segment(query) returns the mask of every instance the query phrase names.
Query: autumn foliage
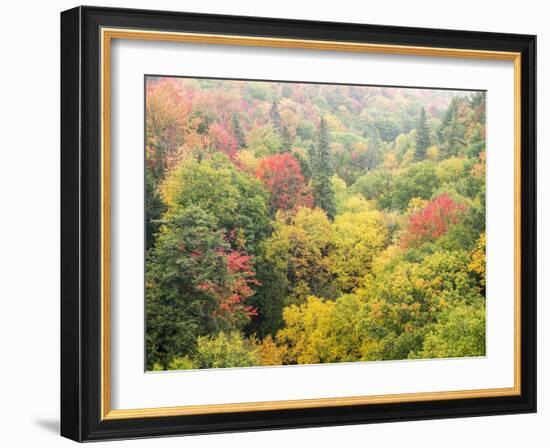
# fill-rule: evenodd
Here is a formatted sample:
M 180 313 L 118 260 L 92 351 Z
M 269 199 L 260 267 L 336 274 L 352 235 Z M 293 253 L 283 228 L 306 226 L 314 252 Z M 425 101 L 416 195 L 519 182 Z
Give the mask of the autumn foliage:
M 417 246 L 428 241 L 434 241 L 438 238 L 446 234 L 451 226 L 458 223 L 461 215 L 466 209 L 465 205 L 455 202 L 447 193 L 443 193 L 432 200 L 421 210 L 412 214 L 409 218 L 407 231 L 401 240 L 402 247 Z
M 429 89 L 163 77 L 147 75 L 145 90 L 146 365 L 148 370 L 169 370 L 473 356 L 485 355 L 485 308 L 486 274 L 485 199 L 486 153 L 485 93 Z
M 210 289 L 217 296 L 219 307 L 215 315 L 230 323 L 247 322 L 253 316 L 257 315 L 257 310 L 253 307 L 247 304 L 247 299 L 255 293 L 251 286 L 259 285 L 254 268 L 251 256 L 242 254 L 237 251 L 231 251 L 223 254 L 227 264 L 228 282 L 220 288 L 205 281 L 202 285 L 204 289 Z
M 270 194 L 271 198 L 270 203 L 272 211 L 281 210 L 283 211 L 296 210 L 300 207 L 311 207 L 313 202 L 312 196 L 309 188 L 307 187 L 299 165 L 296 159 L 292 155 L 284 153 L 275 155 L 262 159 L 258 165 L 256 172 L 256 176 L 263 182 Z
M 209 132 L 211 144 L 213 148 L 217 151 L 225 154 L 232 160 L 236 160 L 237 155 L 238 143 L 235 135 L 219 123 L 213 123 L 209 128 Z

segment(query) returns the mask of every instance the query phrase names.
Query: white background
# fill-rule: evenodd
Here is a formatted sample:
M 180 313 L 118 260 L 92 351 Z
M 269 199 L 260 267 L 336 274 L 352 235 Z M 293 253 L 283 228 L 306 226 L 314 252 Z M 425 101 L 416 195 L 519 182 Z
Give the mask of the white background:
M 513 62 L 351 53 L 272 48 L 254 49 L 243 47 L 121 40 L 114 42 L 111 49 L 112 135 L 111 157 L 112 183 L 111 223 L 113 244 L 111 254 L 112 402 L 113 409 L 145 408 L 169 406 L 286 400 L 513 387 L 514 234 L 514 193 L 512 180 L 514 173 L 513 119 L 514 115 Z M 395 362 L 376 362 L 270 368 L 218 369 L 155 373 L 144 373 L 144 316 L 143 159 L 143 76 L 148 73 L 192 76 L 312 81 L 484 89 L 488 90 L 487 113 L 488 166 L 487 187 L 487 356 L 467 359 L 410 360 Z
M 0 443 L 6 446 L 69 446 L 72 442 L 58 438 L 59 353 L 59 12 L 77 4 L 69 1 L 27 2 L 3 4 L 2 57 L 0 112 L 2 157 L 0 183 L 2 218 L 0 222 L 0 257 L 1 267 L 0 298 L 4 305 L 0 314 L 0 416 L 1 420 Z M 359 2 L 355 0 L 341 0 L 334 2 L 279 0 L 275 2 L 203 0 L 105 1 L 88 3 L 102 5 L 325 20 L 538 34 L 538 63 L 539 229 L 544 229 L 550 221 L 548 199 L 550 159 L 544 150 L 545 125 L 550 119 L 548 91 L 545 87 L 546 71 L 550 60 L 545 39 L 550 31 L 543 1 L 514 1 L 484 2 L 465 0 L 445 5 L 440 1 Z M 547 446 L 550 439 L 550 394 L 544 377 L 548 369 L 547 356 L 543 357 L 544 348 L 550 341 L 550 333 L 542 329 L 541 322 L 550 319 L 543 297 L 548 297 L 550 272 L 547 261 L 550 244 L 548 233 L 540 231 L 539 236 L 539 413 L 535 415 L 493 417 L 267 432 L 119 442 L 96 446 L 170 446 L 209 447 L 298 446 L 302 444 L 319 446 L 350 445 L 433 447 L 496 446 L 500 447 Z

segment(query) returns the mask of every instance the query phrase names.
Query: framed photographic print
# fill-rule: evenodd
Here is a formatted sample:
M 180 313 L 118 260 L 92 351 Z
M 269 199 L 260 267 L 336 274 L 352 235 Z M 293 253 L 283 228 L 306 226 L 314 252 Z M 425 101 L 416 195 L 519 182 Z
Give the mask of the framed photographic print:
M 88 7 L 80 7 L 61 13 L 62 326 L 61 434 L 76 441 L 536 412 L 536 347 L 535 36 Z

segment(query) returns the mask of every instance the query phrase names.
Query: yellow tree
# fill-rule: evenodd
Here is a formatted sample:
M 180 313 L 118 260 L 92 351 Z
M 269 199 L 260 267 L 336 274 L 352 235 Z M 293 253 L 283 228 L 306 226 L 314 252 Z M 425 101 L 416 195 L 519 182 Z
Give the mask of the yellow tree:
M 388 233 L 382 213 L 368 208 L 365 203 L 364 210 L 357 212 L 347 212 L 336 216 L 332 228 L 331 249 L 329 255 L 329 266 L 335 277 L 335 282 L 343 292 L 350 292 L 354 290 L 365 274 L 369 272 L 373 259 L 386 244 L 388 237 Z
M 306 364 L 334 362 L 347 362 L 360 360 L 365 331 L 361 329 L 360 318 L 364 303 L 358 295 L 351 294 L 340 297 L 335 301 L 322 299 L 311 295 L 304 304 L 298 305 L 293 305 L 284 309 L 283 316 L 286 326 L 278 332 L 277 339 L 279 343 L 286 346 L 286 363 Z
M 280 275 L 286 291 L 284 304 L 301 303 L 310 295 L 325 295 L 330 285 L 331 276 L 327 260 L 325 256 L 328 249 L 330 234 L 330 223 L 324 211 L 317 209 L 301 208 L 295 215 L 278 212 L 274 227 L 274 231 L 270 238 L 264 243 L 264 258 L 269 261 L 271 271 Z
M 468 267 L 470 271 L 475 272 L 479 277 L 481 286 L 484 290 L 486 283 L 486 236 L 485 232 L 481 234 L 476 247 L 471 256 L 471 261 Z

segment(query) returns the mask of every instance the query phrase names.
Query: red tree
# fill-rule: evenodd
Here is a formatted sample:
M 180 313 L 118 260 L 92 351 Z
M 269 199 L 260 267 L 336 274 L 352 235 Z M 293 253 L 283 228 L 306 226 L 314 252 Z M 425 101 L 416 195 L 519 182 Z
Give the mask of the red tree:
M 416 246 L 428 241 L 432 241 L 447 233 L 451 226 L 457 223 L 465 209 L 465 205 L 455 202 L 447 193 L 443 193 L 435 198 L 430 202 L 421 210 L 412 214 L 409 218 L 408 229 L 401 241 L 403 247 Z
M 220 297 L 220 309 L 221 313 L 227 313 L 229 320 L 247 322 L 249 318 L 257 314 L 257 310 L 246 304 L 247 299 L 253 295 L 254 291 L 250 285 L 259 285 L 259 281 L 256 278 L 252 258 L 251 256 L 236 251 L 232 251 L 226 254 L 227 265 L 231 280 L 226 294 Z
M 215 150 L 225 153 L 233 161 L 235 160 L 237 155 L 238 145 L 237 141 L 232 133 L 227 130 L 224 126 L 219 123 L 213 123 L 209 128 L 208 132 L 210 139 L 212 145 Z
M 226 259 L 228 278 L 223 284 L 215 284 L 207 280 L 199 284 L 198 288 L 211 293 L 217 297 L 219 307 L 214 314 L 217 318 L 234 325 L 240 326 L 245 325 L 249 321 L 251 317 L 257 315 L 257 310 L 253 307 L 246 304 L 247 300 L 255 293 L 251 285 L 261 285 L 257 279 L 253 264 L 253 257 L 234 250 L 228 252 L 221 250 L 217 253 Z M 193 256 L 200 256 L 201 254 L 195 255 L 192 253 Z
M 256 175 L 264 184 L 270 193 L 270 205 L 273 212 L 277 210 L 289 211 L 298 209 L 300 207 L 312 207 L 313 201 L 311 193 L 305 183 L 298 161 L 291 154 L 278 154 L 262 159 L 259 163 L 257 168 Z

